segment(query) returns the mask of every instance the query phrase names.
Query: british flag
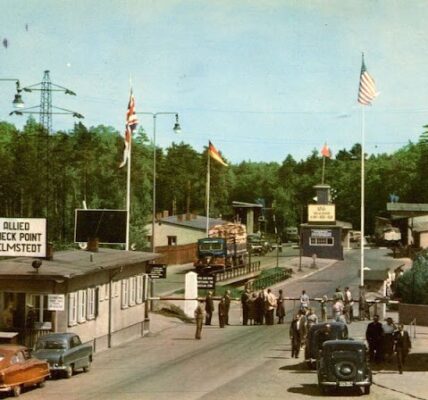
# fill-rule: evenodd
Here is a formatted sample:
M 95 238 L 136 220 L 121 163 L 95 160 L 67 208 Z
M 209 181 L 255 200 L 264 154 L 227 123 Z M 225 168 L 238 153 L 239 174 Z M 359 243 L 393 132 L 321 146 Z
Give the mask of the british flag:
M 132 136 L 133 131 L 135 130 L 138 124 L 138 120 L 135 111 L 135 100 L 131 89 L 130 96 L 126 117 L 125 133 L 124 142 L 124 147 L 123 160 L 119 167 L 120 168 L 126 165 L 130 152 L 131 148 Z

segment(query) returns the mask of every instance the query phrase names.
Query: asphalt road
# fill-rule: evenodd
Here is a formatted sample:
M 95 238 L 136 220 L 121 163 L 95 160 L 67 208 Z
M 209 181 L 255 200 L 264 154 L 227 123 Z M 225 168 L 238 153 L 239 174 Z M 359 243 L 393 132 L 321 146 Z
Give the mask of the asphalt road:
M 148 400 L 185 400 L 202 399 L 206 400 L 245 399 L 285 399 L 289 400 L 322 397 L 317 386 L 316 372 L 306 369 L 302 361 L 303 353 L 298 360 L 290 358 L 289 324 L 269 326 L 239 326 L 240 304 L 234 304 L 231 317 L 232 326 L 222 329 L 217 326 L 203 327 L 202 340 L 194 340 L 194 325 L 175 320 L 162 321 L 163 327 L 158 333 L 112 349 L 96 354 L 92 370 L 88 373 L 80 373 L 69 379 L 47 381 L 46 387 L 28 391 L 22 395 L 22 399 L 65 400 L 117 400 L 139 399 Z M 359 282 L 358 273 L 357 252 L 347 253 L 347 259 L 321 271 L 308 270 L 311 275 L 303 279 L 287 282 L 283 285 L 286 296 L 297 296 L 304 287 L 311 296 L 319 296 L 333 293 L 336 286 L 356 288 Z M 405 395 L 374 385 L 368 399 L 407 400 Z M 367 251 L 367 259 L 380 264 L 389 260 L 384 259 L 381 251 Z M 339 392 L 333 398 L 344 399 L 360 396 L 359 392 Z M 289 310 L 294 307 L 291 301 L 287 306 Z M 349 327 L 352 335 L 353 324 Z M 275 292 L 281 287 L 277 285 Z

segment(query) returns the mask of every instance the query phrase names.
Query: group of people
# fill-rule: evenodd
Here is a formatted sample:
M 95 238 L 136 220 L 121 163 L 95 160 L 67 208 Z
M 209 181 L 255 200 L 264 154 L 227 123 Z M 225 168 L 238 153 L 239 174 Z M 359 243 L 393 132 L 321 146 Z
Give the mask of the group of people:
M 385 361 L 387 362 L 391 362 L 395 352 L 397 363 L 397 367 L 400 374 L 402 374 L 405 362 L 411 348 L 411 342 L 410 337 L 403 324 L 395 324 L 392 318 L 387 318 L 384 324 L 380 323 L 378 314 L 373 316 L 373 321 L 367 325 L 366 334 L 366 338 L 369 348 L 370 361 L 377 363 Z

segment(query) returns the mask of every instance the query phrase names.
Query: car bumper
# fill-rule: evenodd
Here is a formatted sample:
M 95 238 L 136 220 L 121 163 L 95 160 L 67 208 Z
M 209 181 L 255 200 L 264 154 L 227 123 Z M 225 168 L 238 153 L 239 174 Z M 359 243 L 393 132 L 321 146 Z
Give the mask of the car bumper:
M 357 386 L 360 387 L 369 386 L 373 383 L 369 381 L 355 381 L 357 382 L 351 381 L 323 381 L 318 383 L 320 384 L 318 385 L 329 387 L 353 387 Z

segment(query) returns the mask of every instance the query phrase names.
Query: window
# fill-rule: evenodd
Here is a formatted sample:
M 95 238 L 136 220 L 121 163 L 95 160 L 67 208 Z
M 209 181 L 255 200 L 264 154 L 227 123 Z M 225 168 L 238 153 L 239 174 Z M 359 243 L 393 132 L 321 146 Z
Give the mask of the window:
M 146 301 L 147 301 L 148 297 L 149 278 L 149 276 L 148 274 L 144 274 L 143 277 L 143 302 Z
M 94 319 L 95 318 L 96 304 L 96 289 L 94 288 L 88 288 L 87 291 L 87 313 L 86 315 L 88 320 Z
M 133 277 L 129 278 L 129 301 L 128 305 L 130 306 L 134 306 L 136 303 L 136 277 Z
M 115 281 L 111 284 L 113 284 L 113 297 L 118 297 L 119 295 L 119 282 L 117 281 Z
M 69 293 L 68 298 L 69 305 L 68 310 L 68 326 L 72 326 L 77 324 L 77 301 L 76 297 L 77 293 L 73 292 L 74 293 Z
M 333 246 L 334 244 L 334 238 L 332 237 L 311 237 L 310 240 L 310 245 L 313 246 Z
M 177 236 L 167 236 L 168 242 L 168 246 L 176 246 L 177 244 Z
M 142 275 L 138 275 L 136 278 L 136 302 L 137 304 L 141 304 L 143 300 L 143 277 Z
M 128 279 L 123 279 L 121 282 L 121 304 L 122 308 L 126 308 L 128 307 L 129 295 L 129 283 Z
M 105 300 L 108 300 L 109 298 L 109 290 L 110 292 L 109 284 L 102 285 L 104 286 L 104 291 L 103 295 Z
M 87 294 L 86 290 L 79 290 L 78 293 L 78 305 L 77 303 L 78 309 L 77 323 L 82 323 L 86 321 L 86 317 L 87 299 Z

